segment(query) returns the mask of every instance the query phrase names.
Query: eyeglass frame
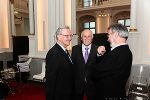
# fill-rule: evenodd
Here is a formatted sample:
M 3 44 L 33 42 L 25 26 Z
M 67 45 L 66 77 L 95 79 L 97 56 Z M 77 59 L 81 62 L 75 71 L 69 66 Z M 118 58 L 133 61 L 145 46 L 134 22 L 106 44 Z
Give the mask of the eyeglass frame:
M 70 35 L 58 34 L 66 37 L 73 37 L 73 35 Z

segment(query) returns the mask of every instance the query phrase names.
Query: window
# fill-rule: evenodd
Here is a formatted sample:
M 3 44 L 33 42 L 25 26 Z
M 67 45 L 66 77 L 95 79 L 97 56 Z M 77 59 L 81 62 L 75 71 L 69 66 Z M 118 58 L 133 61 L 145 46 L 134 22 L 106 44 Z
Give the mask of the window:
M 130 19 L 122 19 L 118 20 L 118 22 L 119 23 L 127 27 L 128 31 L 130 28 Z
M 83 6 L 86 7 L 92 6 L 92 0 L 84 0 L 83 3 L 84 1 Z
M 96 32 L 95 27 L 95 22 L 85 22 L 84 25 L 84 29 L 88 29 L 92 31 L 93 33 L 94 34 L 95 34 L 95 30 Z

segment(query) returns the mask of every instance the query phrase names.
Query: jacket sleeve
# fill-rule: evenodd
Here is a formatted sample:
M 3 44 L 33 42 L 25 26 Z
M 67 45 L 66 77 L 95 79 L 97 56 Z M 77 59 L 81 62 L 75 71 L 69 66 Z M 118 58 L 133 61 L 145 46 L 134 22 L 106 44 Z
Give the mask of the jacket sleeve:
M 55 96 L 56 81 L 57 77 L 58 66 L 59 62 L 55 59 L 59 59 L 59 58 L 55 56 L 57 55 L 55 55 L 51 53 L 52 54 L 48 54 L 46 58 L 46 100 L 54 100 Z

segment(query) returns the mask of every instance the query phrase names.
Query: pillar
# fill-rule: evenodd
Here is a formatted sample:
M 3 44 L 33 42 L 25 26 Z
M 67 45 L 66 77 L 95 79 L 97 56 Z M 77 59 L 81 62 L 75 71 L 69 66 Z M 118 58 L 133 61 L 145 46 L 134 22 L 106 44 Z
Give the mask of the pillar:
M 33 35 L 34 33 L 34 10 L 33 6 L 34 8 L 34 4 L 33 0 L 29 0 L 29 20 L 30 30 L 30 34 Z
M 136 8 L 137 10 L 137 5 L 136 0 L 131 0 L 131 7 L 130 20 L 131 20 L 130 23 L 130 31 L 133 32 L 135 31 L 136 33 L 137 29 L 136 23 L 136 19 L 137 13 L 136 15 L 137 11 Z

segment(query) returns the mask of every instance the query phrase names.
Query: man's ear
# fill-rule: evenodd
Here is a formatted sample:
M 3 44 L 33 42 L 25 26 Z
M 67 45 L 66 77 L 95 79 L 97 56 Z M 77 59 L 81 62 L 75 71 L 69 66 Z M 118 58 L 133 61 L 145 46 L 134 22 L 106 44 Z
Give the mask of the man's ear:
M 114 35 L 116 39 L 119 35 L 116 31 L 114 34 Z
M 81 38 L 81 44 L 83 42 Z
M 82 41 L 82 36 L 81 38 L 81 43 Z
M 57 35 L 57 39 L 60 40 L 61 40 L 62 37 L 59 35 Z

